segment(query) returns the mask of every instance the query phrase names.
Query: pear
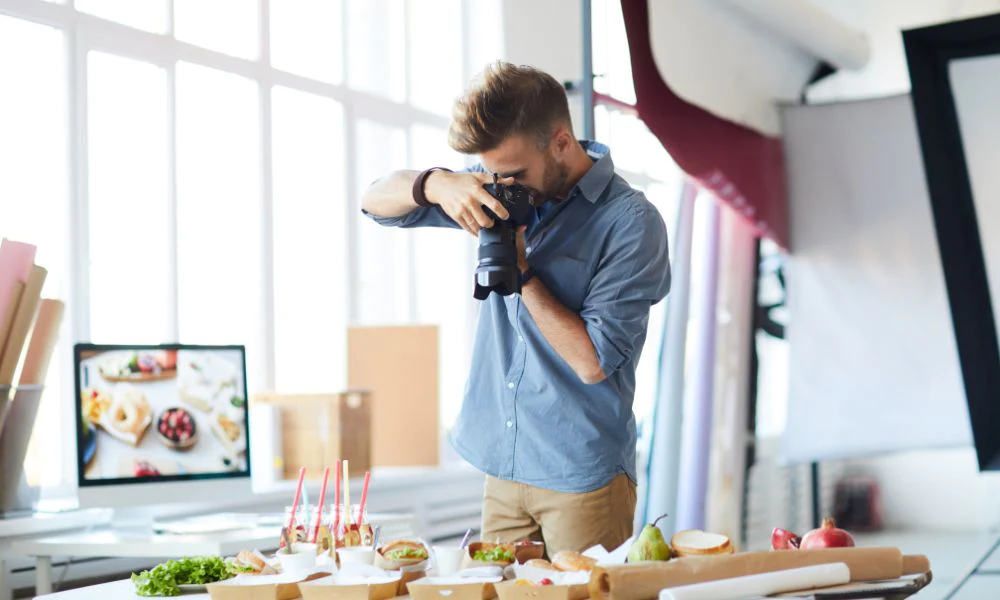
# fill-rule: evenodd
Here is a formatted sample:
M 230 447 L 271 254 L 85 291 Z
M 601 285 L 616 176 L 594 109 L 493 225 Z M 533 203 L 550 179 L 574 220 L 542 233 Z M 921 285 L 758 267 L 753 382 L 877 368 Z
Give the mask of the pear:
M 652 523 L 646 525 L 633 543 L 627 555 L 627 563 L 646 561 L 666 561 L 671 559 L 672 553 L 670 546 L 664 539 L 662 534 L 657 526 L 657 522 L 668 515 L 662 515 Z

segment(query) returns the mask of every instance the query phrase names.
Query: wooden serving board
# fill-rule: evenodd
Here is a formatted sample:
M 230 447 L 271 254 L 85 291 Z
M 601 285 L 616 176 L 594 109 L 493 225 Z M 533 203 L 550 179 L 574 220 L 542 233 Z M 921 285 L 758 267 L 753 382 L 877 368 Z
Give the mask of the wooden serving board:
M 98 370 L 103 379 L 109 382 L 125 382 L 138 383 L 167 380 L 176 378 L 177 374 L 176 370 L 163 371 L 159 373 L 138 373 L 126 376 L 116 375 L 108 375 L 101 369 Z

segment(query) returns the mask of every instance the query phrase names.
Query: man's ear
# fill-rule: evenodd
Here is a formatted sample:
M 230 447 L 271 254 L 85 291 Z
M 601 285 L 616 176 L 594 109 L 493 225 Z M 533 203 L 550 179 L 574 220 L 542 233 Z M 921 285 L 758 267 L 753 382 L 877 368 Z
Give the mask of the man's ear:
M 564 127 L 559 127 L 555 133 L 554 140 L 557 152 L 561 154 L 566 152 L 571 148 L 571 144 L 576 143 L 575 137 L 570 130 Z

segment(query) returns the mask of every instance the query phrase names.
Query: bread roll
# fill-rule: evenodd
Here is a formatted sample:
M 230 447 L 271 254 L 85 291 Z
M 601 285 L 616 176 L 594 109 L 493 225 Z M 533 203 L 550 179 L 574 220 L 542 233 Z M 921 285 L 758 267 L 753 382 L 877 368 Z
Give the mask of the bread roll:
M 670 544 L 676 556 L 696 556 L 729 554 L 735 552 L 730 540 L 726 535 L 706 532 L 699 530 L 685 530 L 676 533 L 672 536 Z
M 577 552 L 567 551 L 561 551 L 556 553 L 552 558 L 552 564 L 558 569 L 562 571 L 590 571 L 596 563 L 596 560 L 585 556 Z
M 531 559 L 526 562 L 525 566 L 554 571 L 560 571 L 552 563 L 546 560 L 542 559 Z

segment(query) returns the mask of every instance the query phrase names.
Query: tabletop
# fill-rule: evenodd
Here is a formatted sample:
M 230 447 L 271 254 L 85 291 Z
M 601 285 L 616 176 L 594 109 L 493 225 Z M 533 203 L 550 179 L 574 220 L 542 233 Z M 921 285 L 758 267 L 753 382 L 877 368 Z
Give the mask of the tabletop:
M 14 554 L 30 556 L 117 557 L 166 557 L 235 554 L 242 550 L 255 548 L 268 549 L 277 546 L 280 531 L 279 527 L 256 527 L 201 534 L 186 534 L 182 535 L 154 533 L 147 528 L 127 529 L 106 529 L 13 541 L 9 551 Z

